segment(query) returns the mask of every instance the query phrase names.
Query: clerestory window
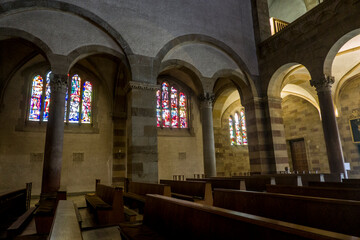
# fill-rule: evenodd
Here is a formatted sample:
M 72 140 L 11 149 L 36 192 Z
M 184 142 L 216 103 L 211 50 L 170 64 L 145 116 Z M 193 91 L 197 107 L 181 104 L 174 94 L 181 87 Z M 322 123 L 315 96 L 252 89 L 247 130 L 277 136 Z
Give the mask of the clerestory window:
M 93 84 L 89 81 L 82 81 L 78 74 L 74 74 L 69 82 L 69 85 L 66 93 L 64 121 L 70 123 L 92 123 L 92 110 L 93 88 Z M 46 82 L 41 75 L 36 75 L 32 80 L 31 97 L 30 101 L 29 114 L 28 121 L 34 121 L 47 122 L 49 115 L 49 108 L 51 101 L 50 76 L 51 72 L 46 73 Z
M 188 99 L 186 93 L 180 88 L 165 81 L 161 85 L 161 90 L 158 90 L 156 94 L 157 102 L 156 114 L 157 116 L 157 127 L 166 128 L 177 128 L 184 129 L 188 128 Z
M 234 117 L 232 116 L 229 117 L 229 125 L 230 137 L 230 141 L 231 145 L 246 145 L 248 144 L 247 139 L 247 135 L 245 121 L 245 112 L 243 108 L 240 113 L 236 112 L 235 111 Z

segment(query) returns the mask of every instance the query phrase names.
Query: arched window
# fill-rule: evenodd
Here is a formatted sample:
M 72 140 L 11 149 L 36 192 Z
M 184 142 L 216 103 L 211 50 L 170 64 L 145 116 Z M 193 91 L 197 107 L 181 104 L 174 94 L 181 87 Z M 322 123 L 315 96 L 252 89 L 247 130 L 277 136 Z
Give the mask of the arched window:
M 187 100 L 187 96 L 182 90 L 175 86 L 171 85 L 167 82 L 163 82 L 161 86 L 161 90 L 158 90 L 156 94 L 157 102 L 157 107 L 156 111 L 157 117 L 157 126 L 165 128 L 188 128 Z
M 71 79 L 66 93 L 65 100 L 65 108 L 64 121 L 71 123 L 91 123 L 92 119 L 92 111 L 93 87 L 91 81 L 85 81 L 83 82 L 78 74 L 75 74 Z M 46 85 L 44 89 L 43 84 L 43 80 L 41 75 L 37 75 L 33 78 L 32 85 L 29 116 L 29 121 L 48 121 L 49 112 L 49 108 L 51 101 L 50 78 L 51 71 L 46 74 Z M 44 106 L 43 108 L 40 106 Z
M 247 137 L 245 121 L 245 116 L 244 109 L 240 110 L 240 115 L 237 111 L 234 115 L 234 119 L 232 115 L 229 118 L 230 141 L 231 145 L 247 145 Z

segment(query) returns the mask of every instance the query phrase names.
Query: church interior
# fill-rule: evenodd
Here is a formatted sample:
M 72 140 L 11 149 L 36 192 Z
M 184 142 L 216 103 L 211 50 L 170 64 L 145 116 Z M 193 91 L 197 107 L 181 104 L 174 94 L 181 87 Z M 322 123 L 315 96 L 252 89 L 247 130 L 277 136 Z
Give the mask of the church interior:
M 360 239 L 360 95 L 360 0 L 251 0 L 199 1 L 91 0 L 86 1 L 66 0 L 0 0 L 0 239 L 292 239 Z

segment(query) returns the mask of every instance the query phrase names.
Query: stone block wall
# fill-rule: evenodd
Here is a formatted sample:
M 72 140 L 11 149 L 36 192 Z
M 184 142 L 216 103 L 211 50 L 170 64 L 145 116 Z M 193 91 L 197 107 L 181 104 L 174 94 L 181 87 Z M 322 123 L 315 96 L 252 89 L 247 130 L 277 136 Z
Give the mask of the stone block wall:
M 329 169 L 322 125 L 318 110 L 309 102 L 299 97 L 289 95 L 282 100 L 282 106 L 283 118 L 287 143 L 290 166 L 290 170 L 292 171 L 292 165 L 289 140 L 304 138 L 307 156 L 309 171 L 318 171 L 324 173 L 328 173 Z
M 338 124 L 343 150 L 344 158 L 345 162 L 350 163 L 351 170 L 347 172 L 350 178 L 360 178 L 360 143 L 353 143 L 351 133 L 349 120 L 352 118 L 360 118 L 360 100 L 359 96 L 360 86 L 360 78 L 357 78 L 346 83 L 341 90 L 339 96 L 339 103 L 340 107 L 339 111 Z
M 215 127 L 214 130 L 215 141 L 216 161 L 217 176 L 229 176 L 238 175 L 250 171 L 249 153 L 247 145 L 241 145 L 237 146 L 231 145 L 230 139 L 229 124 L 229 119 L 230 115 L 234 116 L 235 111 L 240 112 L 242 107 L 239 101 L 237 101 L 232 104 L 226 109 L 221 117 L 221 127 Z

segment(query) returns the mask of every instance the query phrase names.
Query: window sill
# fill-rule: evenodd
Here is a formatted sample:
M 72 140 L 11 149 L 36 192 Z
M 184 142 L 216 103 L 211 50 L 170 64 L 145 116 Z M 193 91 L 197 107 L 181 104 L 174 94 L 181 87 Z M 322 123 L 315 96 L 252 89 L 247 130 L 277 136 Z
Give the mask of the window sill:
M 159 137 L 195 137 L 195 133 L 193 128 L 179 129 L 181 128 L 157 128 L 157 133 Z
M 94 126 L 94 124 L 88 124 L 68 123 L 64 123 L 64 133 L 79 134 L 99 134 L 99 130 L 98 127 Z M 46 132 L 47 122 L 38 122 L 26 121 L 25 123 L 19 124 L 15 126 L 15 131 L 24 132 Z

